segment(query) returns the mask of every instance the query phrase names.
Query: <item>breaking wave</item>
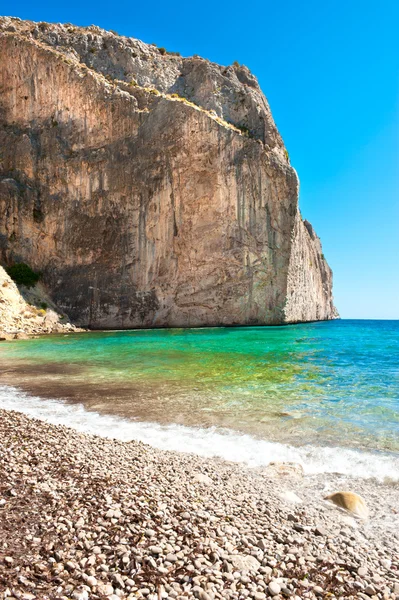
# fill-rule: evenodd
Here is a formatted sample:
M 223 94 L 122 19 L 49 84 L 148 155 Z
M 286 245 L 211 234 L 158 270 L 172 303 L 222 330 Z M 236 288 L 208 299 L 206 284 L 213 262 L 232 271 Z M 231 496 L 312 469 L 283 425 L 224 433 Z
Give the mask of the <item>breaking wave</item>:
M 0 385 L 0 408 L 17 411 L 52 424 L 68 426 L 82 432 L 125 441 L 140 441 L 159 449 L 192 453 L 206 457 L 219 457 L 226 460 L 245 464 L 251 467 L 262 467 L 273 461 L 300 463 L 307 474 L 335 473 L 352 477 L 399 480 L 399 457 L 393 454 L 378 452 L 368 452 L 346 448 L 305 445 L 298 447 L 260 439 L 230 430 L 218 428 L 199 428 L 180 425 L 163 425 L 153 422 L 144 422 L 88 411 L 81 404 L 73 405 L 60 400 L 52 400 L 31 396 L 14 387 Z

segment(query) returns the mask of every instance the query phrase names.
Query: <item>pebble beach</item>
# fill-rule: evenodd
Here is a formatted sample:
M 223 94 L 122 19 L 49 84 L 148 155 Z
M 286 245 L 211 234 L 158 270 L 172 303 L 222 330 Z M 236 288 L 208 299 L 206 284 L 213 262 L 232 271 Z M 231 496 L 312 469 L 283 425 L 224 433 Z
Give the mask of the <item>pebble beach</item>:
M 149 600 L 196 598 L 200 600 L 230 599 L 336 598 L 399 599 L 399 551 L 398 483 L 329 475 L 305 476 L 299 465 L 274 464 L 254 470 L 239 464 L 182 453 L 162 451 L 138 442 L 126 442 L 80 433 L 72 429 L 29 418 L 17 412 L 0 410 L 0 598 L 80 600 L 92 599 L 145 598 Z M 367 520 L 359 519 L 323 499 L 336 490 L 348 490 L 361 494 L 371 513 Z

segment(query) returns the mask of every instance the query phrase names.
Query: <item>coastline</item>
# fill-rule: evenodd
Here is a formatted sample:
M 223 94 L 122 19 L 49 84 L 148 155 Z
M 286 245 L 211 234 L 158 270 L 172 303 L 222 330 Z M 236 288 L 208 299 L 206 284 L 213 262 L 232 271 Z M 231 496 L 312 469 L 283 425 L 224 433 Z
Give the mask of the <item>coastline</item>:
M 208 600 L 214 598 L 299 598 L 330 597 L 399 598 L 399 578 L 397 485 L 328 474 L 304 476 L 300 469 L 280 466 L 251 469 L 244 465 L 195 455 L 155 449 L 140 442 L 124 442 L 81 433 L 67 427 L 46 423 L 12 411 L 0 410 L 1 487 L 0 492 L 0 591 L 4 597 L 33 598 L 128 598 L 147 597 L 151 599 L 193 597 Z M 322 499 L 336 489 L 349 489 L 363 496 L 370 509 L 370 520 L 360 521 Z
M 213 458 L 240 464 L 244 467 L 257 468 L 265 468 L 271 462 L 299 464 L 306 475 L 332 475 L 349 476 L 351 480 L 361 479 L 378 481 L 399 486 L 399 455 L 395 452 L 341 445 L 332 446 L 327 443 L 322 444 L 303 442 L 299 445 L 265 434 L 260 437 L 240 430 L 214 426 L 187 425 L 180 422 L 166 422 L 144 419 L 138 415 L 126 416 L 109 410 L 103 411 L 95 405 L 91 408 L 77 399 L 69 400 L 49 394 L 42 395 L 41 390 L 26 388 L 18 382 L 13 372 L 14 386 L 11 379 L 2 377 L 6 385 L 0 384 L 0 410 L 21 412 L 29 417 L 57 425 L 64 425 L 82 433 L 129 442 L 133 441 L 141 442 L 159 450 L 191 453 L 206 458 Z

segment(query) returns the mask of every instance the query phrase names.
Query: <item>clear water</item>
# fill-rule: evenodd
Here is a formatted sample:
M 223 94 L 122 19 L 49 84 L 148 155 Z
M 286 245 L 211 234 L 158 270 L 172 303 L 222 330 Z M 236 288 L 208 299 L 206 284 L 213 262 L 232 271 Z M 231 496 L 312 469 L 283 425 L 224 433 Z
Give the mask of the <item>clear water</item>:
M 337 321 L 277 327 L 153 330 L 110 332 L 48 336 L 32 340 L 7 343 L 0 346 L 0 384 L 17 386 L 35 397 L 67 400 L 68 405 L 83 406 L 88 414 L 111 415 L 122 422 L 151 423 L 161 427 L 177 425 L 192 432 L 232 433 L 296 448 L 307 446 L 352 448 L 378 452 L 396 459 L 399 448 L 399 321 L 342 321 Z

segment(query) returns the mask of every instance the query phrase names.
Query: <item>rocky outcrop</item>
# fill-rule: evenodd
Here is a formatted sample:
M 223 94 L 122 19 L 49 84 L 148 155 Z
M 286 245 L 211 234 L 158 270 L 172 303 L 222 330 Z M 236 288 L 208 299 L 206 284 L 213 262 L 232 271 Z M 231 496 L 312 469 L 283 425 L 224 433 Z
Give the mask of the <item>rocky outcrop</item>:
M 0 340 L 7 340 L 24 338 L 31 334 L 61 333 L 77 331 L 76 327 L 68 321 L 65 315 L 60 315 L 52 304 L 43 287 L 40 283 L 30 289 L 24 288 L 23 295 L 4 269 L 0 266 Z
M 334 318 L 331 272 L 323 257 L 318 239 L 301 220 L 298 208 L 298 180 L 272 118 L 268 105 L 254 77 L 246 67 L 235 65 L 225 68 L 198 57 L 182 58 L 146 44 L 92 27 L 40 24 L 5 18 L 0 21 L 1 68 L 0 141 L 3 151 L 0 163 L 0 257 L 6 263 L 22 260 L 43 273 L 43 279 L 55 303 L 78 324 L 99 328 L 266 324 Z
M 312 226 L 308 221 L 302 221 L 299 211 L 296 216 L 288 273 L 287 299 L 284 311 L 286 323 L 300 322 L 326 319 L 326 315 L 330 318 L 339 318 L 338 313 L 333 303 L 332 290 L 332 272 L 323 255 L 321 243 Z

